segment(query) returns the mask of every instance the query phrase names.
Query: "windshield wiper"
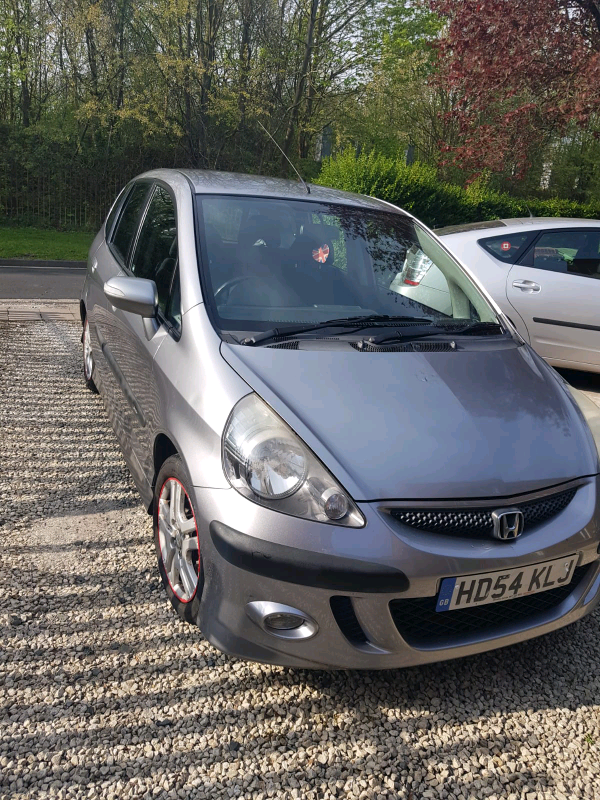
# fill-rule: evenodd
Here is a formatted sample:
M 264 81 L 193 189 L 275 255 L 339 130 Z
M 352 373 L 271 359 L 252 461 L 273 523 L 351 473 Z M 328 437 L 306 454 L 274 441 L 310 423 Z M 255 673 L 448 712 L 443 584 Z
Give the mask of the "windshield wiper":
M 503 333 L 503 328 L 499 323 L 486 321 L 486 322 L 477 321 L 460 326 L 455 327 L 451 325 L 444 326 L 447 332 L 452 335 L 458 335 L 482 333 L 484 334 Z
M 366 322 L 378 324 L 401 323 L 429 323 L 433 322 L 429 318 L 421 317 L 380 314 L 374 314 L 372 315 L 362 315 L 335 320 L 328 321 L 328 323 L 339 322 L 361 323 Z
M 253 345 L 276 338 L 285 338 L 329 327 L 348 327 L 360 330 L 365 327 L 370 327 L 380 325 L 399 324 L 406 323 L 433 324 L 429 319 L 406 316 L 366 315 L 347 318 L 334 319 L 321 322 L 283 328 L 274 328 L 241 340 L 242 345 Z
M 414 339 L 438 335 L 457 336 L 481 333 L 485 334 L 498 333 L 502 333 L 503 329 L 499 323 L 489 322 L 475 322 L 459 327 L 455 327 L 452 325 L 438 324 L 425 328 L 415 327 L 405 331 L 395 331 L 377 336 L 372 336 L 362 342 L 368 344 L 379 345 L 396 341 L 407 341 Z
M 405 342 L 416 339 L 443 334 L 447 334 L 450 332 L 440 327 L 433 328 L 415 328 L 405 331 L 407 332 L 396 331 L 369 337 L 363 340 L 363 345 L 379 345 L 399 341 Z

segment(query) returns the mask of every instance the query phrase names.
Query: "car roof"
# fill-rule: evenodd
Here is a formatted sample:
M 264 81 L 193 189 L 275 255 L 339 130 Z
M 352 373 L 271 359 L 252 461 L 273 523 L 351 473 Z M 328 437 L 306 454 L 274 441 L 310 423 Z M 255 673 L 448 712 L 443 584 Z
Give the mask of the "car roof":
M 185 176 L 196 194 L 247 196 L 262 197 L 276 199 L 294 199 L 318 202 L 329 202 L 404 214 L 402 210 L 382 200 L 362 195 L 308 183 L 310 194 L 300 181 L 256 175 L 206 170 L 180 169 L 160 169 L 145 173 L 137 177 L 157 178 L 167 181 L 175 176 Z
M 469 223 L 462 225 L 447 226 L 439 229 L 435 229 L 435 233 L 439 236 L 444 236 L 474 232 L 479 232 L 490 229 L 502 228 L 497 233 L 510 233 L 521 230 L 524 226 L 532 229 L 552 227 L 556 228 L 578 226 L 592 226 L 596 227 L 600 224 L 600 220 L 585 218 L 551 217 L 524 217 L 522 218 L 498 219 L 489 221 Z

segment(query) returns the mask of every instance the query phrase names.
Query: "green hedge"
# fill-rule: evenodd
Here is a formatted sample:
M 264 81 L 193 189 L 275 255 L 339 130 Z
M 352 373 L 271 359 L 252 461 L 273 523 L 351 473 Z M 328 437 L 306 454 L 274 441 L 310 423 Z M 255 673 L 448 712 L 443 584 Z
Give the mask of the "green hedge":
M 335 158 L 327 159 L 316 182 L 321 185 L 372 196 L 388 201 L 405 209 L 430 226 L 436 227 L 502 218 L 510 218 L 528 216 L 561 216 L 600 219 L 600 204 L 583 204 L 558 198 L 542 199 L 537 198 L 521 199 L 487 189 L 483 182 L 476 182 L 467 189 L 438 180 L 435 169 L 422 164 L 407 166 L 401 160 L 374 153 L 357 155 L 353 152 L 347 151 Z

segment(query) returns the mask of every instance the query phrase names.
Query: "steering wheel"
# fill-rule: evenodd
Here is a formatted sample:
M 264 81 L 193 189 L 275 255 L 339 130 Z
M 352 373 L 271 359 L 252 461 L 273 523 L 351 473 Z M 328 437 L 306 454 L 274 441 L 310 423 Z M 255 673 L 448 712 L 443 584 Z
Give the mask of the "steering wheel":
M 250 281 L 258 281 L 262 283 L 269 283 L 266 279 L 259 276 L 237 276 L 226 281 L 218 288 L 214 294 L 215 302 L 218 302 L 219 297 L 222 293 L 235 287 L 243 282 Z

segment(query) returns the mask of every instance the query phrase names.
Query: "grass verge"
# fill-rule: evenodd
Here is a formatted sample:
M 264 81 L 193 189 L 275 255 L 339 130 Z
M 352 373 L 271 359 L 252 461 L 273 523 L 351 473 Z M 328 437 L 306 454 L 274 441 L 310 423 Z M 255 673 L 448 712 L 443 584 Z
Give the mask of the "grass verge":
M 82 261 L 86 260 L 89 248 L 94 237 L 92 233 L 81 231 L 73 231 L 69 232 L 30 228 L 0 227 L 0 258 Z

